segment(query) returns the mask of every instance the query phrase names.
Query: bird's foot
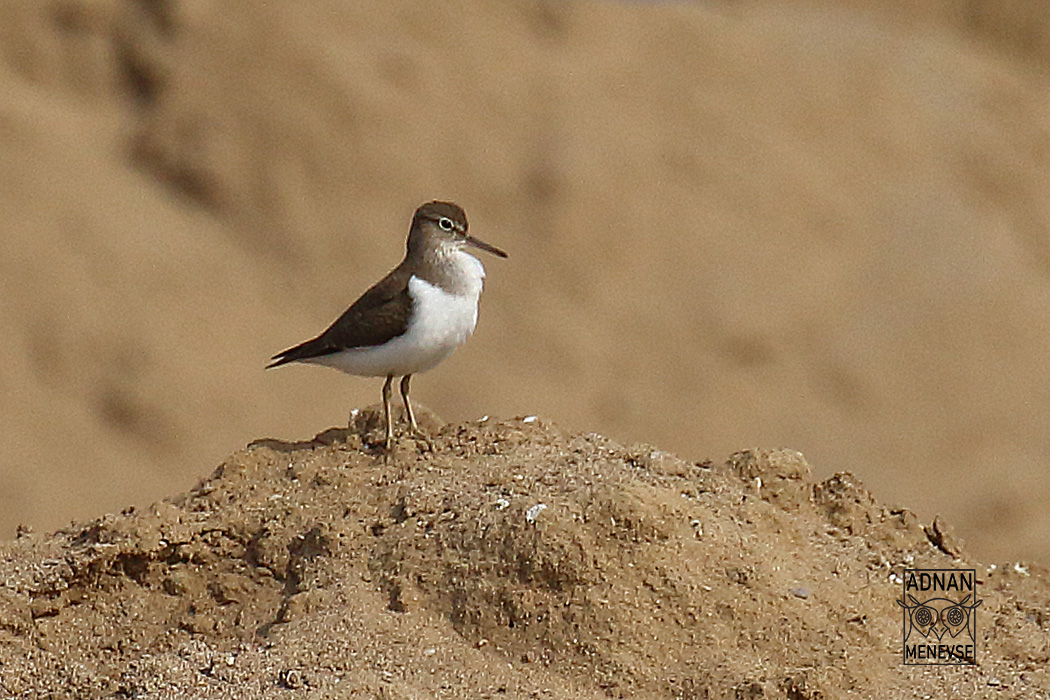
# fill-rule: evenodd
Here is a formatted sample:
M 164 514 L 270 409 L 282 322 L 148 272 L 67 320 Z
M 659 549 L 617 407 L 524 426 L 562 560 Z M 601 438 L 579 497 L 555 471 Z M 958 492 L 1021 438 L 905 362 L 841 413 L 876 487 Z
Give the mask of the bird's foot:
M 377 458 L 382 457 L 385 462 L 389 463 L 392 457 L 397 450 L 397 441 L 394 436 L 387 436 L 373 432 L 367 435 L 362 435 L 362 439 L 361 446 L 370 454 Z
M 431 453 L 435 452 L 435 444 L 428 433 L 416 427 L 415 429 L 411 430 L 409 434 L 414 441 L 417 450 L 421 453 Z
M 373 453 L 383 458 L 384 462 L 388 463 L 392 462 L 397 453 L 402 449 L 414 450 L 418 453 L 429 453 L 435 451 L 435 445 L 430 435 L 422 429 L 417 426 L 414 428 L 410 428 L 384 436 L 374 436 L 375 440 L 369 441 L 368 446 Z

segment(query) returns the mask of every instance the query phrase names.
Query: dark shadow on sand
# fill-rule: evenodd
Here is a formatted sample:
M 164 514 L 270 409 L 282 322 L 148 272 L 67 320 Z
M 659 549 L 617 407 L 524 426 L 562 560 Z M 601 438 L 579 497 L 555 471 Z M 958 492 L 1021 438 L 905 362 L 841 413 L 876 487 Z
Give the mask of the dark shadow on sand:
M 350 436 L 358 432 L 347 428 L 330 428 L 320 433 L 310 440 L 296 441 L 287 441 L 271 438 L 264 438 L 255 440 L 248 444 L 248 448 L 263 447 L 284 453 L 290 453 L 305 450 L 311 450 L 336 444 L 347 442 Z

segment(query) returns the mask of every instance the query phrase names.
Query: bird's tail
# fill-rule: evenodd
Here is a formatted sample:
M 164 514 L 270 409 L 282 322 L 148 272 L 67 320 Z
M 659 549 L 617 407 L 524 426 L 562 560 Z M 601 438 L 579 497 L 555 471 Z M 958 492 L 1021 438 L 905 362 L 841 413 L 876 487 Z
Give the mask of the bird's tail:
M 265 367 L 268 369 L 280 366 L 289 363 L 327 354 L 331 351 L 317 339 L 313 339 L 283 351 L 272 357 L 270 363 Z

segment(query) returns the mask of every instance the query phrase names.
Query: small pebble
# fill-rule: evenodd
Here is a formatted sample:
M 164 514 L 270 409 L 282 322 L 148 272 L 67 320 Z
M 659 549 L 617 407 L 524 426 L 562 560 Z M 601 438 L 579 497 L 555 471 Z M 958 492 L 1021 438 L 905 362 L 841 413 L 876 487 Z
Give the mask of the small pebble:
M 534 523 L 541 512 L 547 508 L 546 504 L 540 503 L 529 508 L 526 512 L 526 520 L 530 523 Z

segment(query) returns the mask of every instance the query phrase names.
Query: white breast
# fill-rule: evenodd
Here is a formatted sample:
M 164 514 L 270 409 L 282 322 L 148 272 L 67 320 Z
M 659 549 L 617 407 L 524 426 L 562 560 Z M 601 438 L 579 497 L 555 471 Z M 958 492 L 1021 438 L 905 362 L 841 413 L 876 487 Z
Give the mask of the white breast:
M 414 275 L 409 279 L 408 288 L 414 303 L 414 311 L 405 333 L 381 346 L 355 349 L 317 358 L 311 361 L 360 376 L 401 376 L 422 372 L 433 368 L 448 356 L 472 334 L 476 326 L 478 303 L 485 273 L 481 262 L 465 252 L 455 251 L 453 260 L 463 284 L 459 293 L 451 293 Z

